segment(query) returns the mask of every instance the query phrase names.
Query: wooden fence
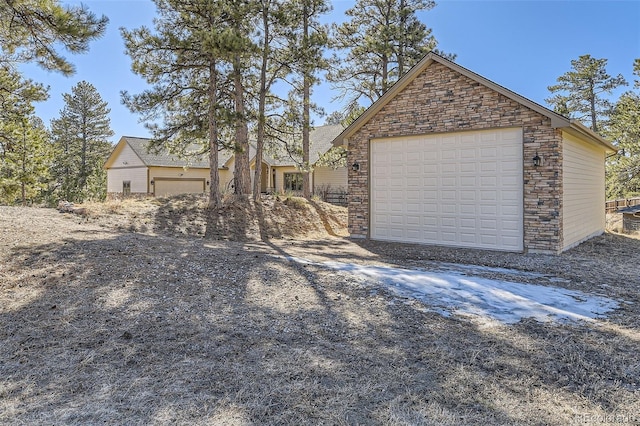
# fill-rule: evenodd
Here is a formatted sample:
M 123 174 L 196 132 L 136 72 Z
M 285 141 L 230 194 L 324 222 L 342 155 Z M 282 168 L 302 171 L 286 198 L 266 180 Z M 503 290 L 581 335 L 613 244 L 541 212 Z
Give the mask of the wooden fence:
M 640 197 L 634 197 L 634 198 L 611 200 L 605 202 L 606 213 L 614 213 L 620 209 L 633 206 L 640 205 Z

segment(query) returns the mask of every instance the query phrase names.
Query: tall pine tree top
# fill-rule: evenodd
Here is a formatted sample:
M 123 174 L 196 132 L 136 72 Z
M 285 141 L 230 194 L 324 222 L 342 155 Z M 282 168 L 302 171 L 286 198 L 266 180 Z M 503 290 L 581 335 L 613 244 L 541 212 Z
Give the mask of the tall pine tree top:
M 384 93 L 429 51 L 435 50 L 437 43 L 431 29 L 418 19 L 417 12 L 431 10 L 435 5 L 434 0 L 357 0 L 356 5 L 345 13 L 352 18 L 343 24 L 333 26 L 333 35 L 332 46 L 339 51 L 334 60 L 337 66 L 328 74 L 328 78 L 341 93 L 340 98 L 346 98 L 349 105 L 355 105 L 361 98 L 373 103 Z M 443 55 L 453 59 L 454 55 Z
M 102 167 L 113 147 L 108 139 L 114 134 L 110 127 L 109 108 L 93 85 L 85 81 L 82 81 L 72 88 L 72 93 L 63 94 L 65 105 L 60 113 L 60 117 L 51 121 L 51 131 L 58 153 L 56 172 L 56 176 L 61 188 L 61 197 L 69 201 L 77 201 L 81 202 L 89 198 L 102 198 L 106 183 L 100 180 L 97 184 L 100 188 L 91 188 L 89 182 L 97 182 L 92 177 L 103 175 Z
M 622 74 L 612 77 L 606 71 L 607 59 L 596 59 L 587 54 L 581 56 L 576 60 L 571 61 L 572 70 L 557 78 L 558 84 L 549 86 L 548 90 L 555 95 L 545 100 L 553 107 L 555 111 L 563 115 L 587 121 L 592 130 L 598 132 L 600 128 L 600 123 L 611 114 L 612 104 L 605 96 L 621 85 L 628 85 Z

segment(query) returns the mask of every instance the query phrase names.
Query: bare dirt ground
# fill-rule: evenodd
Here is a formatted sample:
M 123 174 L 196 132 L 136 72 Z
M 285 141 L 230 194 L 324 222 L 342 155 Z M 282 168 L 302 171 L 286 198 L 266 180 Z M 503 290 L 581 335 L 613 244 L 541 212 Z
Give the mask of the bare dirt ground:
M 560 256 L 528 255 L 344 240 L 346 219 L 344 209 L 292 199 L 268 199 L 260 206 L 231 200 L 218 213 L 206 215 L 202 199 L 182 198 L 89 205 L 85 216 L 62 214 L 50 209 L 0 207 L 0 424 L 395 424 L 418 425 L 466 424 L 543 425 L 592 424 L 640 424 L 640 238 L 606 233 Z M 441 316 L 425 309 L 420 303 L 395 296 L 382 287 L 343 272 L 289 262 L 285 256 L 431 269 L 447 262 L 503 267 L 538 272 L 559 278 L 551 284 L 614 298 L 621 304 L 608 318 L 591 322 L 541 323 L 529 319 L 510 325 Z M 484 273 L 500 278 L 501 272 L 489 269 Z

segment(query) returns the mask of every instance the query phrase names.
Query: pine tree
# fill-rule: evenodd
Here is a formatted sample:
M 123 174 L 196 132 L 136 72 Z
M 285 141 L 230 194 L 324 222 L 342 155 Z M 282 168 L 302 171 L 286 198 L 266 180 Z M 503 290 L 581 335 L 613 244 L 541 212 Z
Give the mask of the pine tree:
M 299 0 L 290 4 L 290 13 L 294 21 L 289 38 L 289 49 L 293 58 L 290 65 L 293 76 L 292 83 L 293 87 L 289 95 L 288 109 L 286 121 L 290 129 L 287 139 L 286 147 L 293 159 L 300 158 L 299 167 L 302 172 L 303 182 L 302 188 L 304 198 L 311 198 L 310 173 L 312 169 L 310 162 L 310 133 L 312 129 L 311 113 L 316 107 L 311 100 L 312 89 L 319 81 L 318 72 L 327 68 L 327 64 L 323 57 L 324 51 L 328 45 L 328 28 L 319 22 L 319 17 L 330 10 L 325 0 Z M 298 147 L 298 136 L 302 141 Z
M 60 118 L 52 120 L 51 127 L 54 141 L 58 154 L 56 172 L 56 178 L 61 188 L 60 194 L 66 201 L 82 202 L 88 199 L 103 199 L 106 192 L 106 176 L 101 168 L 112 150 L 109 138 L 114 134 L 110 127 L 109 109 L 93 85 L 85 81 L 82 81 L 72 88 L 72 93 L 63 95 L 65 105 L 60 114 Z
M 606 132 L 606 137 L 614 142 L 615 146 L 619 149 L 617 155 L 608 158 L 607 165 L 607 198 L 620 198 L 640 195 L 640 94 L 632 91 L 628 91 L 620 96 L 611 113 Z M 634 65 L 634 74 L 640 78 L 640 61 L 636 59 Z M 635 80 L 635 87 L 640 87 L 640 79 Z
M 607 59 L 596 59 L 587 54 L 581 56 L 576 60 L 571 61 L 572 70 L 557 78 L 558 85 L 549 86 L 548 90 L 555 95 L 545 100 L 552 106 L 557 113 L 588 122 L 593 131 L 600 132 L 601 123 L 610 115 L 612 106 L 611 102 L 603 96 L 611 93 L 615 88 L 628 84 L 621 74 L 615 77 L 610 76 L 606 71 Z
M 218 166 L 218 151 L 222 149 L 236 150 L 236 162 L 242 183 L 236 190 L 246 193 L 250 190 L 248 135 L 244 90 L 247 61 L 246 55 L 254 51 L 248 38 L 251 26 L 246 21 L 250 15 L 245 0 L 196 0 L 189 2 L 174 0 L 155 0 L 159 15 L 154 22 L 154 30 L 144 27 L 130 31 L 122 30 L 127 52 L 133 61 L 132 70 L 153 86 L 140 94 L 122 93 L 123 101 L 132 112 L 139 113 L 153 134 L 151 149 L 168 151 L 179 156 L 188 156 L 190 147 L 201 145 L 200 153 L 208 152 L 211 173 L 210 208 L 218 207 L 221 201 Z
M 46 131 L 42 123 L 34 114 L 33 102 L 41 101 L 47 98 L 46 90 L 42 86 L 21 78 L 19 74 L 6 67 L 0 67 L 0 202 L 10 204 L 20 202 L 24 205 L 39 200 L 42 191 L 46 186 L 48 179 L 48 170 L 51 159 L 50 147 L 47 142 Z
M 333 26 L 332 47 L 340 51 L 333 61 L 338 64 L 328 75 L 328 78 L 341 93 L 341 98 L 347 98 L 347 103 L 351 105 L 363 99 L 368 102 L 374 102 L 380 97 L 399 79 L 429 51 L 435 50 L 437 43 L 431 29 L 417 19 L 416 12 L 431 10 L 435 5 L 434 0 L 357 0 L 356 5 L 345 13 L 352 18 L 343 24 Z M 448 55 L 438 52 L 452 59 L 455 55 Z
M 86 52 L 90 41 L 100 37 L 104 33 L 108 20 L 105 16 L 98 18 L 83 6 L 62 6 L 58 0 L 41 0 L 37 1 L 21 0 L 0 0 L 0 59 L 0 63 L 30 62 L 34 61 L 47 70 L 59 71 L 66 75 L 72 74 L 74 70 L 73 65 L 64 58 L 56 49 L 61 46 L 66 50 L 72 53 L 79 53 Z
M 259 76 L 257 84 L 256 139 L 255 165 L 261 165 L 263 159 L 264 151 L 268 141 L 272 140 L 277 133 L 273 127 L 273 122 L 268 113 L 281 104 L 281 100 L 271 92 L 272 86 L 285 78 L 290 71 L 291 51 L 286 48 L 286 41 L 294 21 L 293 16 L 289 12 L 289 3 L 279 0 L 258 0 L 258 5 L 261 24 L 256 37 L 256 46 L 259 53 L 258 63 L 256 67 L 256 72 Z M 262 167 L 255 166 L 253 182 L 253 200 L 259 200 L 261 191 L 262 173 Z

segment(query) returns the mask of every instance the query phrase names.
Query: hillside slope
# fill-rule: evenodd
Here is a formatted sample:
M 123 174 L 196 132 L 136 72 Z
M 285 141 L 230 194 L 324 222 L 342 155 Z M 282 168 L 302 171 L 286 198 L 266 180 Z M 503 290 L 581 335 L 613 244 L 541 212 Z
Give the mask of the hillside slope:
M 212 212 L 208 210 L 206 198 L 193 195 L 185 195 L 168 198 L 115 201 L 101 203 L 88 203 L 83 206 L 85 219 L 106 226 L 144 233 L 206 237 L 211 239 L 239 241 L 248 240 L 261 240 L 275 238 L 319 238 L 329 236 L 348 236 L 347 227 L 347 209 L 317 200 L 307 200 L 297 197 L 265 196 L 258 204 L 249 199 L 232 196 L 225 197 L 222 208 Z

